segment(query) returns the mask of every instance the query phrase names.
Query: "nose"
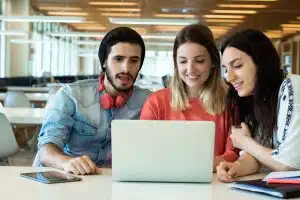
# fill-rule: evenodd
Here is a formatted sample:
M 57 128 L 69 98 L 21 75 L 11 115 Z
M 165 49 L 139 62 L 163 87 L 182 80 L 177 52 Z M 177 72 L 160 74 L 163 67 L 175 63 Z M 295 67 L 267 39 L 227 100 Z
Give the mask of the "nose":
M 195 66 L 194 62 L 188 62 L 187 65 L 187 71 L 189 74 L 193 74 L 195 70 Z
M 227 70 L 227 74 L 226 78 L 227 82 L 233 82 L 236 78 L 236 76 L 234 72 L 230 69 Z
M 121 71 L 124 73 L 128 73 L 130 68 L 130 64 L 129 59 L 128 61 L 127 59 L 123 61 L 121 65 Z

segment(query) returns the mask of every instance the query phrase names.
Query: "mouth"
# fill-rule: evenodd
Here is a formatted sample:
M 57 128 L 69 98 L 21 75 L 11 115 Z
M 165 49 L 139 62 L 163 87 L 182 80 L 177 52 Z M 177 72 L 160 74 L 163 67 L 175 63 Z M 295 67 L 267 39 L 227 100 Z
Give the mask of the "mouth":
M 242 87 L 243 82 L 238 82 L 240 83 L 236 83 L 232 84 L 236 91 L 240 90 Z
M 117 79 L 119 79 L 122 85 L 126 85 L 129 84 L 132 79 L 133 78 L 129 75 L 119 74 L 118 76 L 117 74 Z
M 186 74 L 186 77 L 191 80 L 195 80 L 201 76 L 197 75 L 192 75 Z

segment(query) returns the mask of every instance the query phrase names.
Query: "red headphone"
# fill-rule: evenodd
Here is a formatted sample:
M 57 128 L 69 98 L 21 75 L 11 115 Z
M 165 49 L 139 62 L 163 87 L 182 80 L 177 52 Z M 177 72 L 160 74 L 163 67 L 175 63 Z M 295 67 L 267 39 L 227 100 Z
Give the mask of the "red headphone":
M 115 98 L 105 92 L 104 81 L 104 75 L 101 75 L 99 79 L 98 87 L 98 91 L 103 93 L 100 97 L 100 106 L 104 109 L 110 109 L 114 107 L 117 108 L 123 107 L 126 103 L 131 94 L 132 90 L 127 94 L 123 95 L 120 95 Z

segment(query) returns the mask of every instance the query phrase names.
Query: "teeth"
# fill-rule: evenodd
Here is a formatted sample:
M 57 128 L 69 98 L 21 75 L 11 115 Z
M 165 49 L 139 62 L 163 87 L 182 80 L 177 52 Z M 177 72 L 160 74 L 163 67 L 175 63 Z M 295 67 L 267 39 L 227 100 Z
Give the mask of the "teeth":
M 198 76 L 194 75 L 186 75 L 190 78 L 193 79 L 198 78 Z
M 236 88 L 240 86 L 241 85 L 243 84 L 241 83 L 237 84 L 234 84 L 235 89 Z

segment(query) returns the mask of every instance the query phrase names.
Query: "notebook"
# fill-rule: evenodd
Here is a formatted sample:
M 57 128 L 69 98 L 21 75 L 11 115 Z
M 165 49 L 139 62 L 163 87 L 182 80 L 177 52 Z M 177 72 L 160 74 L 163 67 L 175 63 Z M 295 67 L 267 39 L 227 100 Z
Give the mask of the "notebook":
M 296 184 L 300 184 L 300 171 L 284 171 L 280 172 L 272 172 L 267 175 L 263 180 L 268 182 L 269 183 L 281 183 Z
M 237 189 L 245 190 L 264 194 L 286 199 L 300 197 L 300 185 L 294 184 L 285 184 L 269 183 L 260 179 L 256 180 L 244 181 L 239 181 L 235 182 L 232 184 L 232 188 Z

